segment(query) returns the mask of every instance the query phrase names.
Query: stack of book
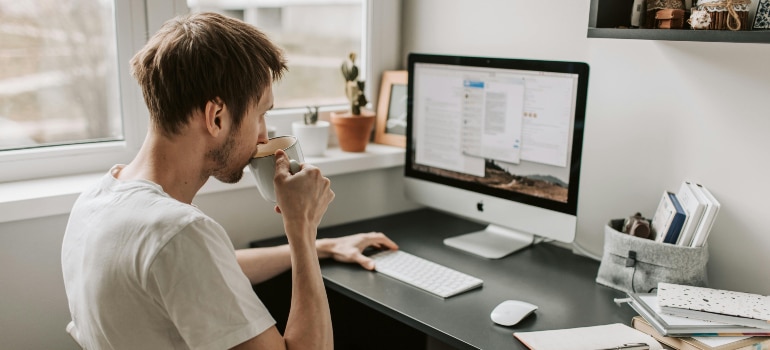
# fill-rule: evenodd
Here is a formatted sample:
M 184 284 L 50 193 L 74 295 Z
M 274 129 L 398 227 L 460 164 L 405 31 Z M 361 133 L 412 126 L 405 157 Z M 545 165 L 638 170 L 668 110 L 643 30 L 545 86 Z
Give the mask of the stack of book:
M 770 349 L 770 297 L 753 294 L 664 283 L 659 283 L 657 294 L 629 294 L 631 307 L 640 314 L 631 320 L 633 327 L 652 336 L 662 343 L 676 349 L 701 350 Z
M 705 186 L 689 181 L 684 181 L 676 193 L 665 191 L 652 219 L 652 228 L 657 242 L 676 244 L 682 246 L 699 247 L 705 244 L 721 205 Z

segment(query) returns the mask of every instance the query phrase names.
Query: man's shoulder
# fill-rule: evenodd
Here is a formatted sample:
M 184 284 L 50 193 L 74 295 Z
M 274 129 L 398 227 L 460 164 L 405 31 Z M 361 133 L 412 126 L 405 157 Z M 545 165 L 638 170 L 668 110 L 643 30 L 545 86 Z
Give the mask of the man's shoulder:
M 117 180 L 108 173 L 103 178 L 82 194 L 80 199 L 87 205 L 93 205 L 135 211 L 143 211 L 147 214 L 157 213 L 163 217 L 175 216 L 182 217 L 189 217 L 191 221 L 208 217 L 194 205 L 181 202 L 167 194 L 161 186 L 150 181 L 144 180 L 121 181 Z
M 134 221 L 159 236 L 174 235 L 186 230 L 197 227 L 219 226 L 215 221 L 195 206 L 181 202 L 164 194 L 153 193 L 152 192 L 143 194 L 132 194 L 132 198 L 123 203 L 130 213 L 134 214 L 139 217 L 127 219 L 130 221 Z
M 178 201 L 166 194 L 160 186 L 148 181 L 136 181 L 124 182 L 116 180 L 108 174 L 103 179 L 81 195 L 73 208 L 70 219 L 71 223 L 80 221 L 87 218 L 89 227 L 99 226 L 100 229 L 141 239 L 167 241 L 180 232 L 191 226 L 219 226 L 213 220 L 195 206 Z

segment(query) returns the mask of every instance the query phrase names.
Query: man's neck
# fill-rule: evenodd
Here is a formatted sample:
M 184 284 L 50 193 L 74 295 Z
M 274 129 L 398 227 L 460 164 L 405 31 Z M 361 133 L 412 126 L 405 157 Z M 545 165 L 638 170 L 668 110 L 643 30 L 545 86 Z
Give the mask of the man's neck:
M 120 180 L 136 180 L 141 179 L 150 181 L 161 186 L 168 195 L 184 203 L 191 204 L 193 199 L 197 192 L 206 182 L 208 176 L 203 174 L 205 152 L 203 142 L 193 142 L 181 136 L 170 139 L 150 132 L 137 155 L 116 177 Z

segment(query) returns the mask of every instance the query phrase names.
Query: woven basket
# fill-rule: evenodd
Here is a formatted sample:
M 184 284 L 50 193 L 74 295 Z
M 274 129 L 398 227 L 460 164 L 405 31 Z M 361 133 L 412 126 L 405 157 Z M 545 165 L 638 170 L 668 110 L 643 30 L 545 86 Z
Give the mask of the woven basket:
M 699 0 L 697 5 L 699 10 L 705 10 L 711 15 L 711 23 L 708 29 L 713 30 L 731 30 L 735 31 L 742 30 L 750 30 L 749 15 L 749 6 L 752 0 Z

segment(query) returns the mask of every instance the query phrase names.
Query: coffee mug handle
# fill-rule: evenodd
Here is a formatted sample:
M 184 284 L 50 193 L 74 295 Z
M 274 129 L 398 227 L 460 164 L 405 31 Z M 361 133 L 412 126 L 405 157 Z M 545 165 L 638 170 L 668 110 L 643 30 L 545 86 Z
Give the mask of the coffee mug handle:
M 291 159 L 290 162 L 290 172 L 292 175 L 300 171 L 300 167 L 301 167 L 299 162 L 293 159 Z

